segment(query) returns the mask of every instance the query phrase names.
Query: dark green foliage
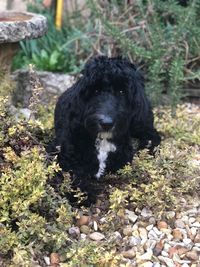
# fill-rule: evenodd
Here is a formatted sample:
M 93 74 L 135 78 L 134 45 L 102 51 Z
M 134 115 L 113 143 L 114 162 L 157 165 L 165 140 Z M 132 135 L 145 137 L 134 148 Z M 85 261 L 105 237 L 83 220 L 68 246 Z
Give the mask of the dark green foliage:
M 89 18 L 83 16 L 79 9 L 73 13 L 67 12 L 62 29 L 59 31 L 55 28 L 53 13 L 46 9 L 33 5 L 31 7 L 31 11 L 43 13 L 48 18 L 49 24 L 49 30 L 47 35 L 37 40 L 34 40 L 21 42 L 21 50 L 15 58 L 14 63 L 14 68 L 24 67 L 30 63 L 34 63 L 37 69 L 64 72 L 76 72 L 80 70 L 84 61 L 90 56 L 98 54 L 105 54 L 110 56 L 123 55 L 138 63 L 144 71 L 146 79 L 146 90 L 155 105 L 165 102 L 176 105 L 184 95 L 182 88 L 189 85 L 200 79 L 200 75 L 198 69 L 199 64 L 200 22 L 199 9 L 200 11 L 200 2 L 197 0 L 188 1 L 188 6 L 182 6 L 176 0 L 164 1 L 157 0 L 141 1 L 133 1 L 132 5 L 124 1 L 101 1 L 87 0 L 87 7 L 90 14 Z

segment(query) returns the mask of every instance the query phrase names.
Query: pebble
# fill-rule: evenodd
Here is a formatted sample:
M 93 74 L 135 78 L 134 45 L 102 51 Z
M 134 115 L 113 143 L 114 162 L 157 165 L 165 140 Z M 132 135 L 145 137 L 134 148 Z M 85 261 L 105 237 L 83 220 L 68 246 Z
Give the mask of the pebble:
M 51 253 L 50 256 L 50 261 L 51 265 L 59 265 L 60 261 L 60 257 L 58 253 Z
M 175 267 L 175 265 L 173 261 L 173 260 L 167 257 L 162 256 L 158 256 L 158 258 L 160 261 L 165 263 L 167 265 L 165 266 L 171 267 Z
M 193 223 L 192 226 L 194 227 L 198 227 L 196 228 L 200 229 L 200 222 L 196 221 L 198 222 Z
M 141 243 L 142 245 L 146 243 L 148 237 L 147 234 L 147 230 L 144 228 L 141 227 L 138 229 L 141 240 Z
M 135 236 L 131 236 L 129 239 L 129 244 L 131 247 L 136 246 L 141 244 L 141 239 L 140 238 Z
M 78 219 L 76 224 L 78 225 L 76 226 L 87 225 L 88 225 L 90 221 L 90 216 L 82 215 L 82 217 L 81 215 L 79 219 Z
M 133 232 L 133 228 L 130 226 L 128 226 L 123 229 L 123 234 L 126 236 L 131 236 Z
M 87 236 L 86 234 L 82 233 L 80 235 L 80 239 L 82 240 L 86 240 Z
M 183 235 L 181 231 L 179 230 L 181 229 L 175 228 L 177 229 L 173 229 L 172 234 L 175 240 L 182 240 L 183 239 Z
M 150 261 L 146 261 L 148 262 L 145 262 L 139 265 L 142 267 L 154 267 L 155 265 Z
M 141 255 L 137 257 L 138 262 L 151 260 L 151 259 L 153 255 L 153 253 L 152 249 L 148 249 L 147 252 L 142 255 Z
M 186 246 L 191 244 L 192 242 L 193 241 L 189 238 L 185 238 L 184 237 L 183 242 Z
M 94 232 L 90 234 L 89 237 L 91 240 L 96 241 L 100 241 L 104 239 L 105 239 L 105 235 L 99 232 Z
M 122 253 L 123 257 L 127 258 L 132 259 L 135 257 L 136 253 L 134 249 L 130 249 L 126 251 L 123 251 Z
M 80 231 L 79 227 L 72 227 L 68 229 L 68 231 L 69 235 L 70 235 L 75 238 L 79 236 L 80 235 Z
M 82 225 L 80 228 L 81 233 L 88 234 L 90 232 L 90 228 L 86 225 Z
M 148 231 L 150 231 L 154 226 L 154 224 L 151 224 L 147 226 L 146 229 Z
M 176 228 L 185 228 L 185 224 L 181 219 L 177 219 L 174 224 Z
M 195 250 L 190 250 L 192 251 L 188 251 L 186 254 L 186 257 L 190 260 L 196 261 L 200 259 L 197 251 Z
M 143 208 L 141 212 L 141 216 L 145 218 L 150 218 L 152 215 L 152 211 L 151 210 L 147 208 Z
M 130 221 L 133 223 L 135 223 L 138 218 L 138 216 L 132 211 L 126 209 L 125 212 L 125 213 Z
M 164 229 L 168 228 L 168 224 L 164 221 L 161 221 L 157 223 L 157 226 L 159 230 L 163 228 L 166 228 Z

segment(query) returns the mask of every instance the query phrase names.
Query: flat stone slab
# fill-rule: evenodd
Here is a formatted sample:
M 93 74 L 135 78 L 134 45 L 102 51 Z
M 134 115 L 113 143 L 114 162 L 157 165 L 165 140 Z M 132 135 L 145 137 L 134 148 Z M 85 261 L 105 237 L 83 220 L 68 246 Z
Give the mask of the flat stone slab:
M 24 39 L 33 39 L 38 38 L 42 36 L 46 33 L 47 29 L 47 20 L 44 16 L 37 14 L 26 12 L 18 12 L 7 11 L 3 12 L 0 12 L 0 43 L 9 43 L 18 42 Z

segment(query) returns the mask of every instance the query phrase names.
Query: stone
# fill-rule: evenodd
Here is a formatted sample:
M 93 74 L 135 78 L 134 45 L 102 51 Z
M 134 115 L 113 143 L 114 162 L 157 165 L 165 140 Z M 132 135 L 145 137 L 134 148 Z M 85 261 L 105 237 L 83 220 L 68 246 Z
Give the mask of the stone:
M 176 219 L 178 220 L 175 220 L 174 224 L 176 228 L 185 228 L 185 223 L 180 219 Z
M 145 228 L 141 227 L 138 228 L 139 234 L 143 244 L 147 241 L 147 230 Z
M 58 253 L 51 253 L 50 256 L 50 261 L 51 265 L 59 265 L 60 261 L 60 257 Z
M 129 244 L 131 247 L 140 245 L 141 243 L 141 239 L 140 238 L 135 236 L 131 236 L 129 239 Z
M 87 236 L 86 234 L 82 233 L 80 235 L 80 239 L 82 240 L 86 240 Z
M 126 236 L 131 236 L 133 231 L 132 227 L 130 226 L 128 226 L 123 229 L 123 234 Z
M 197 234 L 194 239 L 194 243 L 200 243 L 200 232 L 198 233 Z
M 125 212 L 125 213 L 130 221 L 133 223 L 135 223 L 138 217 L 134 212 L 126 209 Z
M 200 222 L 197 221 L 193 223 L 192 226 L 197 228 L 200 229 Z
M 163 241 L 164 240 L 160 240 L 156 245 L 153 250 L 154 255 L 156 256 L 160 255 L 163 249 L 164 244 Z
M 153 253 L 152 249 L 147 249 L 147 252 L 137 257 L 137 259 L 139 262 L 143 261 L 147 261 L 152 259 Z
M 151 224 L 147 226 L 146 229 L 148 231 L 150 231 L 154 226 L 154 224 Z
M 139 265 L 142 267 L 154 267 L 155 265 L 150 261 L 146 261 L 148 262 L 145 262 Z
M 70 87 L 71 87 L 75 80 L 74 76 L 66 74 L 54 73 L 46 71 L 36 71 L 36 75 L 37 75 L 40 81 L 43 88 L 42 89 L 40 98 L 42 102 L 47 103 L 51 102 L 53 97 L 58 96 Z M 31 75 L 29 71 L 27 70 L 18 70 L 11 74 L 12 81 L 13 79 L 16 84 L 16 87 L 13 93 L 13 97 L 12 100 L 14 105 L 20 104 L 23 107 L 28 107 L 30 97 L 32 96 L 32 86 L 30 81 L 31 79 Z
M 191 244 L 192 242 L 193 241 L 189 238 L 183 238 L 183 242 L 186 246 Z
M 157 223 L 157 227 L 159 230 L 165 228 L 165 229 L 168 228 L 168 224 L 164 221 L 160 221 Z
M 77 223 L 76 221 L 77 226 L 88 225 L 90 221 L 90 216 L 83 215 L 81 216 L 80 217 L 77 221 Z
M 81 233 L 88 234 L 89 234 L 90 230 L 90 228 L 86 225 L 82 225 L 80 228 Z
M 200 259 L 197 251 L 195 250 L 190 250 L 192 251 L 188 251 L 186 254 L 186 257 L 190 260 L 196 261 Z
M 167 265 L 165 266 L 171 267 L 175 267 L 175 265 L 172 259 L 171 259 L 167 257 L 162 256 L 158 256 L 158 259 L 164 263 Z
M 122 253 L 123 257 L 130 259 L 133 259 L 135 257 L 136 253 L 134 249 L 130 249 L 126 251 L 123 251 Z
M 90 234 L 89 237 L 91 240 L 96 241 L 100 241 L 104 239 L 105 239 L 105 237 L 102 233 L 98 232 L 94 232 Z
M 147 208 L 143 208 L 141 212 L 141 216 L 145 218 L 150 218 L 152 215 L 152 211 L 151 210 Z
M 80 235 L 80 231 L 79 227 L 70 227 L 68 230 L 69 235 L 70 235 L 75 238 L 79 236 Z
M 172 234 L 175 240 L 182 240 L 183 239 L 183 235 L 181 231 L 180 230 L 176 228 L 177 229 L 173 229 Z

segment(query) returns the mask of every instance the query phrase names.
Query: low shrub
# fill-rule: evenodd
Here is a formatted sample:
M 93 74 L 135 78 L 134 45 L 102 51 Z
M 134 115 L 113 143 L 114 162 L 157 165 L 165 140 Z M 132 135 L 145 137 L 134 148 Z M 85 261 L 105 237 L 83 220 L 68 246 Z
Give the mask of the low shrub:
M 154 156 L 148 154 L 147 150 L 142 151 L 136 156 L 131 164 L 126 166 L 115 175 L 108 175 L 103 182 L 105 186 L 104 199 L 109 199 L 110 203 L 108 208 L 104 208 L 104 221 L 98 225 L 100 231 L 108 234 L 109 238 L 99 243 L 94 242 L 89 239 L 83 240 L 71 236 L 68 231 L 74 224 L 77 213 L 92 212 L 85 208 L 76 209 L 71 207 L 66 197 L 66 193 L 70 190 L 69 174 L 65 174 L 63 184 L 54 188 L 51 183 L 56 173 L 61 170 L 53 157 L 50 162 L 45 149 L 47 143 L 52 137 L 53 107 L 39 107 L 38 90 L 41 86 L 37 82 L 33 83 L 35 90 L 31 103 L 31 111 L 34 116 L 27 121 L 11 113 L 9 97 L 5 97 L 5 91 L 11 91 L 12 84 L 2 76 L 0 83 L 0 193 L 0 242 L 1 260 L 5 266 L 45 266 L 44 257 L 49 255 L 53 252 L 58 252 L 63 266 L 79 266 L 127 266 L 118 252 L 119 246 L 112 238 L 112 231 L 119 231 L 123 226 L 123 219 L 125 215 L 125 209 L 134 210 L 148 207 L 158 214 L 162 214 L 165 210 L 176 210 L 181 208 L 181 198 L 190 201 L 200 191 L 199 168 L 195 159 L 198 154 L 199 136 L 198 127 L 200 122 L 200 118 L 196 108 L 185 105 L 178 106 L 175 117 L 171 115 L 171 109 L 167 107 L 158 108 L 155 115 L 157 128 L 162 131 L 163 141 Z

